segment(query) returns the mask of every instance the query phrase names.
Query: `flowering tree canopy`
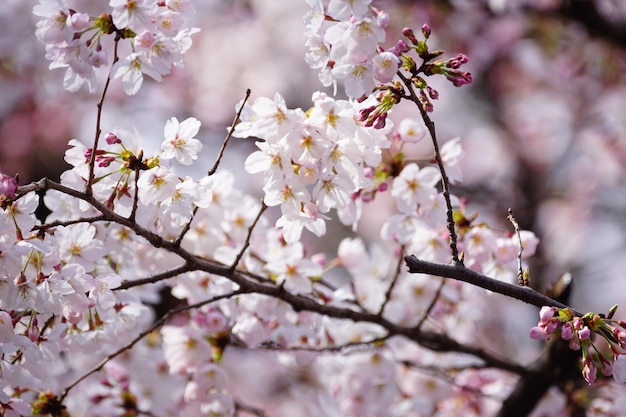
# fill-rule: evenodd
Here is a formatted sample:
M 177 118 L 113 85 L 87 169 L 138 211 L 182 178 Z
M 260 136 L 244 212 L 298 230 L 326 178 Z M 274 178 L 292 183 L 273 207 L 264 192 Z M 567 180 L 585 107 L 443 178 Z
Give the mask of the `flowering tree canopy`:
M 45 48 L 46 70 L 31 64 L 42 85 L 59 83 L 57 106 L 72 92 L 75 115 L 66 123 L 90 127 L 63 139 L 65 167 L 58 180 L 46 177 L 24 181 L 17 172 L 0 171 L 0 410 L 4 416 L 369 416 L 623 416 L 626 375 L 626 322 L 619 319 L 621 294 L 609 291 L 594 312 L 579 311 L 590 302 L 572 297 L 571 283 L 598 241 L 581 232 L 563 237 L 556 232 L 577 227 L 594 236 L 606 230 L 591 215 L 623 176 L 625 118 L 623 75 L 611 72 L 624 61 L 617 15 L 626 18 L 626 9 L 607 0 L 588 7 L 557 1 L 491 1 L 409 4 L 363 0 L 305 0 L 299 54 L 320 85 L 294 109 L 287 93 L 253 94 L 266 80 L 230 90 L 206 108 L 188 102 L 207 103 L 200 73 L 216 46 L 206 47 L 201 21 L 222 15 L 251 24 L 250 13 L 268 10 L 270 22 L 287 3 L 200 4 L 191 0 L 114 0 L 99 2 L 41 0 L 22 11 L 26 2 L 10 1 L 7 9 L 35 16 L 34 36 Z M 0 146 L 20 148 L 20 137 L 5 135 L 18 110 L 2 109 Z M 503 106 L 498 122 L 482 128 L 480 97 Z M 598 31 L 598 22 L 604 23 L 594 46 L 574 50 L 564 39 Z M 236 55 L 259 72 L 271 57 L 247 55 L 238 45 Z M 140 124 L 145 105 L 163 102 L 156 119 Z M 545 36 L 543 49 L 525 40 L 534 31 Z M 44 129 L 65 131 L 60 113 Z M 622 202 L 614 192 L 605 207 L 617 210 Z M 578 96 L 579 105 L 559 89 L 559 83 Z M 215 61 L 225 73 L 238 64 Z M 541 26 L 569 19 L 576 26 Z M 581 116 L 576 136 L 561 125 L 571 126 Z M 452 135 L 457 125 L 472 138 Z M 511 134 L 498 133 L 493 124 L 505 125 Z M 129 128 L 120 122 L 124 115 L 137 124 Z M 234 118 L 226 130 L 220 113 Z M 415 15 L 428 22 L 413 28 Z M 5 53 L 21 65 L 16 51 Z M 221 131 L 221 141 L 205 124 Z M 245 31 L 248 48 L 256 41 Z M 517 134 L 517 145 L 504 144 Z

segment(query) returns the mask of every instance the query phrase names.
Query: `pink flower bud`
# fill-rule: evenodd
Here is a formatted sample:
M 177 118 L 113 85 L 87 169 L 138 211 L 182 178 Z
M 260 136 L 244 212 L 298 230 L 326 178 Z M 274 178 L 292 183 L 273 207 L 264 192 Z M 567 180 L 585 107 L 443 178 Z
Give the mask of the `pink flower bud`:
M 550 338 L 551 334 L 547 332 L 545 328 L 543 327 L 537 327 L 539 326 L 531 328 L 530 332 L 530 336 L 532 339 L 541 340 L 546 340 Z
M 106 167 L 110 166 L 111 163 L 115 161 L 115 157 L 113 156 L 103 156 L 97 158 L 99 168 L 100 167 Z
M 89 15 L 84 13 L 71 13 L 66 20 L 66 25 L 72 30 L 76 32 L 81 31 L 85 29 L 89 26 Z
M 438 99 L 439 95 L 438 91 L 429 86 L 427 87 L 428 95 L 429 95 L 431 99 L 435 100 Z
M 591 333 L 590 329 L 586 326 L 585 326 L 580 330 L 578 332 L 578 338 L 581 340 L 586 340 L 590 338 L 591 334 Z
M 553 318 L 556 311 L 556 307 L 548 306 L 543 306 L 540 310 L 539 314 L 541 323 L 546 323 L 552 319 Z
M 109 132 L 105 137 L 105 139 L 106 143 L 110 145 L 122 143 L 121 139 L 120 139 L 113 133 Z
M 418 42 L 414 34 L 413 30 L 407 27 L 405 27 L 402 31 L 403 35 L 408 38 L 411 43 L 415 45 L 418 43 Z
M 590 385 L 591 385 L 596 381 L 597 369 L 595 364 L 590 360 L 585 360 L 582 373 L 583 373 L 583 376 L 588 383 Z
M 18 184 L 16 179 L 5 174 L 0 173 L 0 199 L 7 198 L 5 199 L 10 199 L 14 198 L 18 187 Z
M 557 319 L 553 319 L 547 323 L 545 327 L 546 327 L 546 329 L 549 333 L 553 333 L 557 331 L 559 328 L 561 324 L 561 322 Z
M 431 28 L 426 22 L 422 27 L 421 29 L 423 36 L 427 39 L 430 37 L 431 33 Z
M 561 328 L 561 338 L 564 340 L 570 340 L 572 337 L 574 332 L 572 327 L 570 323 L 565 323 Z
M 371 193 L 364 193 L 361 198 L 361 200 L 365 203 L 369 203 L 374 200 L 374 195 Z
M 399 40 L 396 45 L 395 47 L 398 52 L 401 53 L 407 52 L 410 49 L 404 40 Z
M 375 123 L 373 125 L 374 128 L 377 129 L 381 129 L 385 127 L 386 122 L 387 112 L 383 112 L 383 113 L 379 115 L 376 119 Z
M 35 343 L 36 342 L 38 341 L 40 334 L 39 328 L 35 326 L 30 326 L 27 330 L 27 335 L 30 340 Z

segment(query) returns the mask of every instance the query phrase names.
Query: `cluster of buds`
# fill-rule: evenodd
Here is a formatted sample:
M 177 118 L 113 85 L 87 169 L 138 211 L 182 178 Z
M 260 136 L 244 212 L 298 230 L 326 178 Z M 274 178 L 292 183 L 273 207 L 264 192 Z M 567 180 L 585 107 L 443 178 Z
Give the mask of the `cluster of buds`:
M 95 167 L 104 169 L 101 171 L 95 171 L 95 177 L 94 182 L 98 183 L 104 178 L 111 177 L 114 173 L 118 173 L 116 184 L 112 189 L 107 198 L 105 204 L 108 208 L 113 209 L 116 200 L 120 200 L 124 197 L 131 197 L 130 186 L 129 182 L 133 173 L 137 171 L 146 171 L 159 165 L 159 157 L 154 157 L 144 158 L 142 150 L 137 154 L 125 146 L 122 140 L 115 133 L 108 133 L 104 138 L 107 145 L 105 149 L 102 148 L 95 150 L 95 156 L 93 148 L 84 148 L 78 141 L 70 142 L 80 151 L 82 151 L 82 162 L 86 165 L 90 164 L 93 157 Z
M 438 60 L 430 64 L 426 64 L 424 68 L 424 73 L 427 75 L 442 74 L 457 87 L 469 84 L 473 81 L 472 75 L 468 72 L 459 69 L 462 65 L 468 62 L 468 57 L 463 54 L 458 54 L 458 55 L 446 61 Z
M 367 127 L 373 127 L 377 129 L 381 129 L 385 127 L 388 114 L 395 104 L 397 104 L 400 100 L 400 96 L 396 93 L 402 89 L 395 82 L 393 87 L 381 87 L 383 90 L 376 95 L 377 104 L 367 107 L 361 109 L 358 114 L 358 120 L 365 123 L 363 124 Z
M 433 106 L 431 100 L 438 100 L 439 93 L 427 84 L 426 80 L 419 74 L 430 76 L 438 74 L 442 74 L 456 86 L 460 86 L 472 83 L 472 77 L 470 73 L 459 69 L 463 64 L 468 62 L 467 56 L 463 54 L 458 55 L 445 61 L 436 59 L 445 52 L 441 50 L 430 51 L 427 42 L 430 37 L 432 31 L 429 25 L 424 24 L 421 29 L 424 40 L 417 39 L 413 31 L 409 28 L 403 28 L 403 34 L 410 43 L 400 40 L 393 49 L 401 58 L 402 62 L 402 69 L 410 73 L 410 81 L 413 86 L 419 90 L 418 99 L 424 111 L 433 112 Z M 423 62 L 418 66 L 414 59 L 405 53 L 413 49 Z
M 112 147 L 109 149 L 97 149 L 95 152 L 95 164 L 99 167 L 109 167 L 113 162 L 117 161 L 121 163 L 120 171 L 129 173 L 138 169 L 147 170 L 159 165 L 159 161 L 157 157 L 149 158 L 143 160 L 143 153 L 137 155 L 131 150 L 127 149 L 121 139 L 115 134 L 111 132 L 104 137 L 107 144 Z M 88 164 L 93 156 L 93 148 L 87 148 L 83 154 L 85 163 Z M 120 145 L 118 148 L 113 145 Z
M 568 341 L 570 349 L 577 351 L 582 350 L 582 375 L 590 385 L 596 381 L 598 368 L 604 376 L 613 376 L 616 381 L 622 383 L 626 382 L 626 322 L 613 320 L 617 305 L 611 308 L 607 316 L 591 312 L 579 317 L 570 309 L 545 306 L 540 309 L 540 319 L 537 326 L 532 328 L 529 336 L 534 339 L 544 340 L 548 339 L 554 334 L 559 334 L 562 339 Z M 599 335 L 607 344 L 607 350 L 601 351 L 593 339 L 593 334 Z
M 428 85 L 424 77 L 438 74 L 442 74 L 456 86 L 461 86 L 472 82 L 472 75 L 468 72 L 460 71 L 460 67 L 468 61 L 467 55 L 460 54 L 446 61 L 434 60 L 445 52 L 441 50 L 430 51 L 427 42 L 432 33 L 429 25 L 425 24 L 420 28 L 424 39 L 418 39 L 412 29 L 404 28 L 402 33 L 407 39 L 398 41 L 395 46 L 384 52 L 392 56 L 396 60 L 388 59 L 386 68 L 393 68 L 392 62 L 400 65 L 399 69 L 403 71 L 400 75 L 402 82 L 408 87 L 416 89 L 415 93 L 405 91 L 401 82 L 397 81 L 390 84 L 384 83 L 378 85 L 379 92 L 376 96 L 377 104 L 362 109 L 359 114 L 359 120 L 365 123 L 365 127 L 384 128 L 389 110 L 403 98 L 408 98 L 418 103 L 424 112 L 432 112 L 434 108 L 431 100 L 436 100 L 439 96 L 438 91 Z M 415 59 L 410 53 L 413 50 L 422 61 L 419 66 Z

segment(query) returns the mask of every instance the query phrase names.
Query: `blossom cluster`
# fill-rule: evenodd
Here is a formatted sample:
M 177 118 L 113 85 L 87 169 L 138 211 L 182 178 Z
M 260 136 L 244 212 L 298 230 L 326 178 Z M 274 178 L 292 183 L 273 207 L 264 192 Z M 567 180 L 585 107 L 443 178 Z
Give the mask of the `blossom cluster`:
M 326 234 L 325 220 L 330 219 L 324 214 L 333 209 L 339 210 L 341 220 L 348 225 L 354 225 L 358 219 L 357 200 L 362 190 L 375 187 L 374 170 L 381 162 L 381 150 L 390 146 L 387 136 L 389 129 L 368 128 L 356 120 L 358 104 L 350 101 L 336 100 L 322 93 L 316 93 L 313 98 L 313 107 L 306 113 L 300 109 L 293 110 L 287 109 L 283 98 L 277 94 L 274 99 L 260 98 L 243 109 L 241 120 L 235 130 L 235 136 L 260 138 L 256 143 L 259 150 L 248 157 L 245 166 L 249 173 L 264 173 L 264 203 L 268 206 L 280 206 L 282 215 L 277 222 L 287 242 L 294 242 L 300 239 L 303 227 L 319 236 Z
M 185 27 L 187 18 L 195 12 L 191 0 L 169 0 L 157 3 L 151 0 L 110 0 L 111 11 L 94 17 L 68 7 L 63 0 L 40 0 L 39 4 L 34 7 L 33 12 L 39 19 L 36 32 L 38 39 L 46 45 L 46 58 L 51 61 L 50 69 L 65 68 L 63 84 L 68 91 L 76 91 L 86 84 L 90 93 L 95 92 L 97 85 L 97 75 L 96 70 L 113 62 L 110 76 L 115 79 L 120 77 L 125 94 L 134 95 L 142 85 L 144 73 L 159 82 L 164 75 L 170 74 L 172 66 L 183 66 L 182 57 L 191 45 L 191 36 L 200 29 Z M 117 54 L 123 49 L 116 46 L 113 58 L 109 57 L 104 39 L 114 34 L 116 44 L 120 39 L 128 42 L 129 52 L 121 57 Z
M 354 99 L 361 99 L 367 96 L 376 88 L 393 81 L 399 68 L 407 72 L 406 78 L 419 90 L 419 100 L 426 111 L 433 111 L 431 100 L 436 100 L 440 94 L 430 86 L 420 74 L 427 76 L 442 74 L 457 87 L 472 83 L 473 78 L 469 72 L 460 70 L 460 67 L 468 62 L 468 57 L 464 54 L 459 54 L 455 57 L 444 61 L 439 59 L 432 61 L 441 55 L 443 51 L 430 51 L 427 45 L 428 38 L 432 35 L 430 25 L 424 24 L 421 30 L 424 40 L 418 40 L 411 28 L 404 28 L 403 34 L 407 40 L 399 39 L 393 47 L 385 49 L 383 45 L 386 38 L 385 30 L 390 19 L 388 14 L 371 6 L 371 0 L 359 0 L 348 2 L 340 0 L 306 0 L 312 9 L 305 17 L 308 53 L 304 57 L 311 68 L 320 70 L 319 78 L 324 86 L 334 85 L 336 90 L 337 82 L 342 81 L 347 96 Z M 376 95 L 379 105 L 362 108 L 360 116 L 371 124 L 384 125 L 387 113 L 399 100 L 397 96 L 398 90 Z M 424 62 L 419 66 L 408 52 L 414 51 Z
M 385 28 L 389 22 L 389 14 L 370 7 L 371 0 L 361 0 L 350 2 L 332 0 L 326 4 L 320 0 L 306 0 L 312 9 L 306 16 L 307 39 L 306 46 L 310 49 L 305 58 L 311 68 L 320 70 L 319 78 L 323 85 L 328 86 L 334 84 L 339 80 L 344 82 L 346 93 L 350 98 L 358 98 L 369 94 L 377 83 L 386 83 L 392 80 L 400 64 L 400 60 L 394 53 L 381 51 L 379 46 L 386 40 Z
M 569 348 L 576 351 L 582 350 L 582 374 L 590 386 L 596 382 L 598 370 L 605 376 L 612 376 L 617 383 L 626 383 L 626 322 L 611 319 L 617 307 L 612 308 L 608 316 L 588 313 L 581 317 L 576 316 L 569 308 L 559 309 L 555 307 L 543 306 L 540 311 L 540 320 L 537 326 L 532 328 L 529 336 L 534 339 L 545 340 L 550 338 L 554 334 L 559 335 L 561 339 L 568 341 Z M 594 334 L 602 338 L 606 343 L 608 351 L 601 349 L 593 339 Z

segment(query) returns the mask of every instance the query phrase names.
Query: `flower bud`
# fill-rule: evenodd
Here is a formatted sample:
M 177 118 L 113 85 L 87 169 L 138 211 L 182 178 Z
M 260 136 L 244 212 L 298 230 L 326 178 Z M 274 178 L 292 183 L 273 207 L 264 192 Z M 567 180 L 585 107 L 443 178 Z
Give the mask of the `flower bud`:
M 416 45 L 418 42 L 414 34 L 413 30 L 407 27 L 405 27 L 402 31 L 403 35 L 408 38 L 410 42 L 414 45 Z
M 89 21 L 90 19 L 88 14 L 74 12 L 69 15 L 66 20 L 66 24 L 69 28 L 75 32 L 79 32 L 85 29 L 89 26 Z
M 398 40 L 398 41 L 395 47 L 398 52 L 401 53 L 407 52 L 409 49 L 408 45 L 407 44 L 404 40 Z
M 113 133 L 109 132 L 105 137 L 105 139 L 106 143 L 110 145 L 122 143 L 121 139 L 120 139 Z
M 18 186 L 18 183 L 16 179 L 5 174 L 0 173 L 0 200 L 7 199 L 11 199 L 15 197 Z

